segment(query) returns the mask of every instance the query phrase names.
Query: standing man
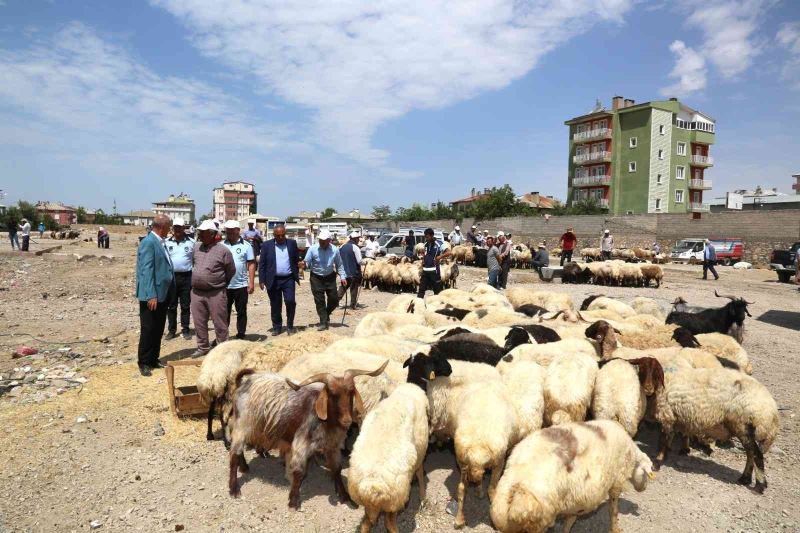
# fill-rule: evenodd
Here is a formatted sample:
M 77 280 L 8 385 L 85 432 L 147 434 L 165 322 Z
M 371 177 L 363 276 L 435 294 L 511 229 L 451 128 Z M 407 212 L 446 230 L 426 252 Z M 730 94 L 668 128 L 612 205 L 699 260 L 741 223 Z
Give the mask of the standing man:
M 259 274 L 260 288 L 267 291 L 270 302 L 272 327 L 271 332 L 274 337 L 282 333 L 282 301 L 285 302 L 287 319 L 287 335 L 295 334 L 294 320 L 296 307 L 295 290 L 295 283 L 300 284 L 298 247 L 295 239 L 287 239 L 285 235 L 285 226 L 279 225 L 273 229 L 273 238 L 263 243 L 260 255 Z
M 331 244 L 331 235 L 329 231 L 322 229 L 319 234 L 317 243 L 309 248 L 304 259 L 305 268 L 311 271 L 311 289 L 320 323 L 317 329 L 323 331 L 329 328 L 330 315 L 338 306 L 336 275 L 339 274 L 341 285 L 347 287 L 347 281 L 338 247 Z
M 472 225 L 470 229 L 466 235 L 467 244 L 474 246 L 479 246 L 479 238 L 480 234 L 478 232 L 476 236 L 477 225 Z
M 246 241 L 253 247 L 255 257 L 258 259 L 263 242 L 264 237 L 261 231 L 255 227 L 255 220 L 248 220 L 248 229 L 244 231 L 243 236 Z
M 501 270 L 499 256 L 500 254 L 498 249 L 495 245 L 493 237 L 489 236 L 487 244 L 488 249 L 487 256 L 488 284 L 496 289 L 499 288 L 498 281 Z
M 356 310 L 358 294 L 362 280 L 361 262 L 362 260 L 361 252 L 358 246 L 360 236 L 358 232 L 354 231 L 350 234 L 350 240 L 340 248 L 340 256 L 346 274 L 347 286 L 342 285 L 338 289 L 337 296 L 339 300 L 344 296 L 348 286 L 350 291 L 350 306 L 352 310 Z
M 602 238 L 601 239 L 601 252 L 603 260 L 610 260 L 612 257 L 612 252 L 614 244 L 613 237 L 608 229 L 606 229 Z
M 482 235 L 480 238 L 480 246 L 482 247 L 486 247 L 486 244 L 489 237 L 489 232 L 488 230 L 484 230 Z M 497 244 L 496 240 L 494 244 Z
M 136 296 L 139 301 L 140 333 L 138 349 L 138 365 L 141 375 L 150 377 L 152 368 L 163 368 L 163 364 L 159 362 L 162 335 L 165 326 L 168 302 L 175 290 L 175 283 L 172 264 L 164 243 L 170 227 L 170 218 L 160 213 L 154 217 L 152 230 L 139 244 L 137 252 L 136 284 Z
M 463 240 L 463 237 L 460 231 L 460 226 L 456 225 L 453 230 L 448 236 L 451 246 L 457 246 L 461 244 Z
M 434 232 L 432 228 L 428 228 L 424 231 L 425 241 L 423 260 L 423 270 L 421 276 L 417 297 L 422 298 L 425 296 L 425 292 L 429 289 L 433 291 L 436 296 L 442 289 L 442 284 L 439 264 L 442 259 L 451 256 L 450 251 L 442 251 L 440 245 L 434 240 Z
M 565 262 L 571 262 L 575 246 L 577 242 L 577 238 L 572 227 L 569 227 L 564 234 L 561 235 L 559 242 L 559 246 L 561 249 L 560 266 L 563 266 Z M 549 253 L 548 255 L 548 261 L 549 259 Z
M 19 225 L 15 219 L 11 219 L 8 223 L 8 228 L 9 236 L 13 252 L 16 242 L 16 247 L 19 251 L 20 245 L 18 235 L 18 231 Z
M 110 244 L 110 239 L 109 232 L 105 228 L 101 226 L 98 231 L 97 241 L 98 245 L 98 248 L 103 248 L 108 249 Z
M 416 245 L 414 231 L 409 229 L 408 235 L 404 239 L 404 247 L 405 245 L 404 254 L 405 256 L 413 259 L 414 253 L 415 243 Z
M 192 287 L 190 308 L 194 323 L 198 349 L 191 355 L 195 357 L 205 355 L 210 349 L 208 330 L 209 317 L 213 322 L 216 338 L 215 343 L 223 343 L 228 337 L 227 294 L 226 290 L 229 283 L 236 273 L 236 266 L 231 253 L 227 247 L 218 241 L 216 224 L 211 220 L 204 220 L 198 228 L 199 242 L 195 244 L 193 255 Z
M 186 234 L 186 222 L 180 218 L 176 218 L 173 223 L 172 234 L 166 241 L 166 246 L 174 269 L 176 290 L 169 302 L 167 310 L 168 327 L 167 340 L 177 337 L 177 309 L 180 302 L 181 314 L 180 319 L 183 339 L 189 339 L 191 335 L 189 327 L 193 258 L 195 241 Z
M 498 282 L 499 288 L 506 289 L 508 278 L 510 267 L 512 245 L 507 239 L 503 231 L 498 231 L 498 239 L 499 243 L 498 247 L 500 254 L 500 262 L 501 270 Z
M 43 238 L 43 234 L 46 228 L 44 222 L 40 222 L 38 225 L 38 229 L 40 238 L 41 240 Z
M 20 250 L 25 252 L 29 251 L 30 235 L 31 230 L 31 226 L 27 219 L 23 218 L 22 223 L 19 227 L 19 229 L 22 235 L 22 245 Z
M 374 235 L 371 234 L 367 236 L 367 241 L 364 247 L 364 254 L 366 258 L 373 259 L 377 257 L 380 251 L 380 246 L 377 241 L 375 241 Z
M 237 315 L 237 339 L 244 339 L 247 325 L 247 306 L 250 294 L 254 293 L 254 281 L 256 266 L 255 254 L 252 245 L 240 237 L 240 227 L 238 222 L 234 220 L 228 220 L 224 225 L 226 236 L 224 244 L 232 254 L 237 273 L 229 282 L 227 289 L 227 322 L 229 327 L 232 308 L 235 304 Z
M 705 239 L 704 242 L 703 279 L 706 280 L 709 269 L 713 275 L 715 280 L 720 279 L 715 269 L 715 265 L 717 259 L 715 247 L 710 243 L 709 239 Z
M 538 245 L 537 251 L 533 258 L 532 265 L 534 269 L 538 272 L 540 279 L 543 279 L 542 268 L 545 267 L 549 267 L 549 252 L 547 251 L 545 243 L 541 241 Z

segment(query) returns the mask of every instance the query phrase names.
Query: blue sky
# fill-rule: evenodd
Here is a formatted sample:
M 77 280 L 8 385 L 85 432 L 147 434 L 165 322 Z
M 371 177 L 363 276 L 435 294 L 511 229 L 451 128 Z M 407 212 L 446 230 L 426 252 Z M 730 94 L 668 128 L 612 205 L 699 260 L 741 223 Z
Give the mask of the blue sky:
M 260 213 L 283 216 L 302 209 L 370 210 L 373 205 L 452 200 L 468 195 L 470 188 L 509 184 L 518 192 L 538 191 L 565 198 L 568 142 L 566 119 L 589 111 L 598 98 L 607 106 L 615 93 L 641 102 L 674 96 L 717 119 L 715 166 L 707 175 L 714 183 L 714 195 L 759 184 L 790 192 L 791 174 L 800 172 L 800 1 L 732 0 L 637 2 L 632 0 L 342 1 L 337 2 L 157 0 L 139 2 L 0 0 L 0 186 L 8 195 L 5 201 L 49 199 L 109 211 L 115 199 L 119 211 L 145 208 L 173 193 L 186 192 L 196 199 L 200 214 L 211 209 L 211 189 L 225 180 L 245 179 L 257 185 Z

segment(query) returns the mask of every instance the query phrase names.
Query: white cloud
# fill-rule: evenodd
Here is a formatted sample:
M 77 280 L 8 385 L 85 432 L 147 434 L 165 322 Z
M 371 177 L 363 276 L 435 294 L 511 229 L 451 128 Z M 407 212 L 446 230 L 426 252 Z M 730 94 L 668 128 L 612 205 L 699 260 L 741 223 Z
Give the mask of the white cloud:
M 756 58 L 763 51 L 763 44 L 755 35 L 766 11 L 775 4 L 775 0 L 712 0 L 701 2 L 685 0 L 678 5 L 682 12 L 688 11 L 687 26 L 690 30 L 699 30 L 697 37 L 700 43 L 691 47 L 686 46 L 681 50 L 674 50 L 675 42 L 670 46 L 670 50 L 677 55 L 676 64 L 669 77 L 678 77 L 682 80 L 672 86 L 663 89 L 662 93 L 677 89 L 684 89 L 686 94 L 702 90 L 706 85 L 706 69 L 701 69 L 700 62 L 712 64 L 723 78 L 730 79 L 737 77 L 752 66 Z M 684 75 L 688 76 L 684 83 Z
M 783 23 L 776 36 L 777 42 L 788 51 L 789 56 L 785 64 L 782 69 L 782 74 L 783 78 L 791 83 L 793 88 L 800 89 L 800 21 Z
M 203 53 L 254 77 L 267 92 L 315 111 L 314 132 L 316 141 L 363 164 L 387 170 L 389 153 L 372 145 L 372 137 L 379 126 L 414 109 L 438 108 L 462 101 L 485 91 L 500 89 L 529 72 L 546 52 L 601 21 L 620 21 L 634 0 L 487 0 L 399 0 L 367 1 L 231 0 L 224 2 L 197 0 L 150 0 L 178 17 L 193 33 L 193 42 Z
M 661 90 L 662 95 L 667 96 L 671 96 L 682 97 L 705 88 L 707 72 L 703 56 L 693 49 L 686 46 L 684 42 L 677 40 L 670 45 L 670 51 L 677 56 L 675 65 L 669 76 L 678 80 L 675 83 Z

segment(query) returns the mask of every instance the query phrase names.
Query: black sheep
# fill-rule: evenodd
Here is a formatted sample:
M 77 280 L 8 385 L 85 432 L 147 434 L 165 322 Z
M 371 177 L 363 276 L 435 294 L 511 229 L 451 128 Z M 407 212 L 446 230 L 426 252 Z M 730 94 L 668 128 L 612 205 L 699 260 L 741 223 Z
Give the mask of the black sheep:
M 545 326 L 533 324 L 527 324 L 525 325 L 515 325 L 514 328 L 520 328 L 526 331 L 533 339 L 538 344 L 542 344 L 552 342 L 556 342 L 562 340 L 558 333 L 554 330 Z
M 435 313 L 450 317 L 455 318 L 460 321 L 468 314 L 472 311 L 464 309 L 457 308 L 450 306 L 445 307 L 447 308 L 435 310 Z
M 725 295 L 720 295 L 715 292 L 716 296 L 729 298 L 731 301 L 723 307 L 708 309 L 694 313 L 673 311 L 666 318 L 666 324 L 676 324 L 685 328 L 695 335 L 703 333 L 718 333 L 729 334 L 732 328 L 736 331 L 742 331 L 745 316 L 751 316 L 747 308 L 748 302 L 741 298 Z M 742 339 L 734 336 L 740 344 Z
M 461 333 L 438 341 L 430 346 L 429 356 L 471 362 L 488 364 L 494 367 L 506 354 L 506 350 L 500 347 L 486 335 L 474 333 Z
M 574 262 L 568 262 L 563 267 L 561 281 L 563 283 L 583 284 L 588 283 L 592 273 L 587 269 L 582 267 Z
M 679 327 L 675 329 L 672 335 L 672 339 L 676 341 L 681 347 L 688 348 L 699 348 L 701 345 L 697 339 L 691 331 L 683 327 Z
M 524 314 L 529 317 L 534 317 L 538 315 L 542 315 L 547 313 L 546 309 L 540 306 L 533 304 L 524 304 L 514 309 L 516 310 L 514 311 Z
M 407 382 L 416 384 L 425 391 L 427 382 L 441 376 L 450 376 L 452 373 L 452 368 L 446 358 L 430 357 L 420 353 L 411 356 L 403 363 L 403 367 L 408 369 Z

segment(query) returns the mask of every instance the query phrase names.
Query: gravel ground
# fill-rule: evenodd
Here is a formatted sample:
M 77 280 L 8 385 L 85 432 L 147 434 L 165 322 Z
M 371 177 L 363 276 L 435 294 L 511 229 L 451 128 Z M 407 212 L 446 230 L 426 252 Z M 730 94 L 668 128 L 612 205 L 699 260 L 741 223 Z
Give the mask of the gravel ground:
M 242 499 L 232 500 L 227 494 L 227 457 L 221 442 L 205 442 L 202 420 L 176 421 L 169 412 L 162 370 L 149 379 L 140 377 L 134 365 L 139 313 L 133 297 L 136 237 L 112 236 L 111 259 L 90 257 L 99 251 L 89 243 L 63 244 L 62 250 L 41 257 L 0 252 L 0 420 L 7 430 L 0 439 L 0 531 L 79 531 L 93 529 L 116 531 L 240 531 L 257 530 L 295 532 L 356 531 L 362 511 L 337 504 L 331 497 L 332 485 L 322 467 L 312 466 L 302 489 L 302 511 L 290 512 L 286 506 L 288 488 L 280 463 L 274 459 L 253 459 L 250 473 L 242 479 Z M 672 457 L 645 493 L 626 493 L 620 505 L 622 529 L 629 531 L 800 531 L 800 476 L 797 411 L 800 366 L 795 356 L 800 338 L 800 307 L 795 286 L 777 283 L 773 272 L 756 270 L 743 272 L 721 267 L 721 281 L 701 281 L 699 267 L 667 265 L 664 285 L 659 289 L 601 288 L 553 284 L 546 287 L 572 294 L 576 302 L 596 291 L 626 299 L 641 295 L 653 297 L 666 307 L 678 295 L 697 305 L 721 305 L 712 288 L 754 301 L 746 325 L 745 344 L 754 366 L 754 376 L 771 390 L 781 409 L 781 432 L 767 459 L 768 490 L 762 497 L 735 483 L 745 463 L 741 448 L 716 449 L 710 458 L 694 451 L 690 457 Z M 425 466 L 429 481 L 427 502 L 422 508 L 415 492 L 398 521 L 401 531 L 450 531 L 453 518 L 444 511 L 458 484 L 454 456 L 444 451 L 429 454 Z M 336 333 L 348 336 L 361 316 L 383 308 L 394 295 L 365 290 L 361 298 L 364 308 L 348 316 Z M 469 492 L 466 531 L 491 532 L 487 501 Z M 260 339 L 269 326 L 267 295 L 257 292 L 249 305 L 251 339 Z M 307 283 L 300 285 L 297 325 L 313 324 L 315 317 Z M 576 523 L 574 532 L 604 531 L 608 526 L 606 507 Z M 163 359 L 185 358 L 194 347 L 192 341 L 177 339 L 163 343 Z M 463 267 L 458 287 L 468 289 L 483 278 L 483 271 Z M 638 434 L 643 449 L 654 456 L 657 435 L 649 429 Z M 539 284 L 530 271 L 513 271 L 511 284 Z M 39 354 L 14 359 L 11 354 L 22 343 L 39 349 Z M 39 342 L 20 334 L 33 333 Z

